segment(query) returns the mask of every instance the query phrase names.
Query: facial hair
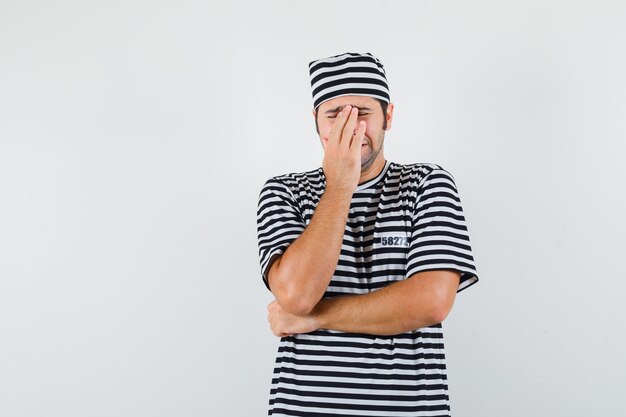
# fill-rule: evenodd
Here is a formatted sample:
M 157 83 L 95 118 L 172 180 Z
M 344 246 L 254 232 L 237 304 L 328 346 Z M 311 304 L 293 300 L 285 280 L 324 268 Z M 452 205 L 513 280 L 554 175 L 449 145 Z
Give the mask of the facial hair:
M 384 140 L 385 132 L 384 129 L 379 137 L 377 149 L 372 148 L 370 140 L 366 146 L 370 147 L 370 152 L 362 156 L 361 165 L 361 172 L 365 171 L 370 168 L 373 163 L 376 159 L 380 152 L 383 146 Z

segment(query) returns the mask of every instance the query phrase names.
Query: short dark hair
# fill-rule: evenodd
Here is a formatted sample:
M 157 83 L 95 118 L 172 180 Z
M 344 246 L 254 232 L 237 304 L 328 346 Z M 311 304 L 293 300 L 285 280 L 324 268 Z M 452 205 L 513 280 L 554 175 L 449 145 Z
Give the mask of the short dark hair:
M 378 99 L 376 99 L 380 104 L 382 110 L 383 116 L 383 124 L 382 126 L 383 130 L 387 128 L 387 120 L 386 115 L 388 106 L 388 102 Z M 318 119 L 318 111 L 316 110 L 315 124 L 317 133 L 319 134 Z M 319 111 L 319 106 L 318 109 Z

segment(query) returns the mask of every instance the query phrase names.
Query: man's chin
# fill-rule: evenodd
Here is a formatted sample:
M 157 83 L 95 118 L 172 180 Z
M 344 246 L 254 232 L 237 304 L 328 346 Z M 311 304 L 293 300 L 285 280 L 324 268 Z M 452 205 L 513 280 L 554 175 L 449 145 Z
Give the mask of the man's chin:
M 367 158 L 362 158 L 361 161 L 361 171 L 365 171 L 365 170 L 369 169 L 373 162 L 373 159 Z

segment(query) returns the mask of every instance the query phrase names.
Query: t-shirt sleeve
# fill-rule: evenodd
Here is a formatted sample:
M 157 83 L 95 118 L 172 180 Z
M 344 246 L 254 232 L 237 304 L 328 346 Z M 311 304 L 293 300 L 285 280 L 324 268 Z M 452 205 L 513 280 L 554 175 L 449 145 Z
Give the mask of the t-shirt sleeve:
M 298 204 L 289 188 L 276 178 L 270 178 L 263 186 L 258 199 L 257 222 L 257 235 L 262 279 L 266 287 L 270 290 L 267 273 L 269 264 L 273 256 L 282 254 L 293 241 L 300 236 L 306 226 Z
M 477 282 L 478 277 L 470 244 L 469 236 L 457 188 L 451 174 L 444 169 L 438 168 L 430 172 L 423 178 L 418 186 L 416 201 L 412 216 L 412 224 L 407 264 L 407 278 L 418 272 L 437 270 L 453 270 L 462 273 L 457 293 Z

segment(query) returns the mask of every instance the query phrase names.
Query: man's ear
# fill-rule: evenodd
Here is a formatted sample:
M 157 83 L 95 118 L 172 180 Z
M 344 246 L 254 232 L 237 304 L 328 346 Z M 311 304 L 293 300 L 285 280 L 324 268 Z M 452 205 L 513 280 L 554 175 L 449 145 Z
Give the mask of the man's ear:
M 387 113 L 385 116 L 387 121 L 387 125 L 386 130 L 390 130 L 391 129 L 393 116 L 394 104 L 390 102 L 388 105 L 387 109 Z

